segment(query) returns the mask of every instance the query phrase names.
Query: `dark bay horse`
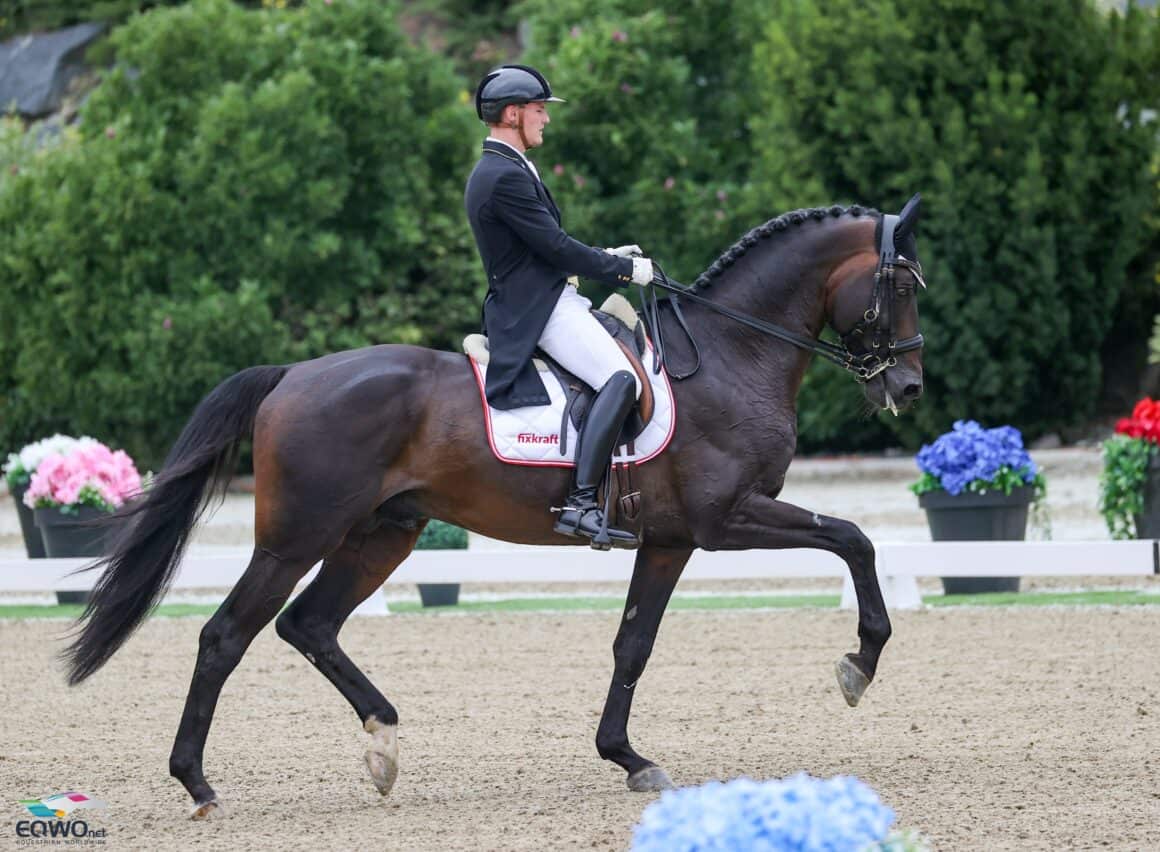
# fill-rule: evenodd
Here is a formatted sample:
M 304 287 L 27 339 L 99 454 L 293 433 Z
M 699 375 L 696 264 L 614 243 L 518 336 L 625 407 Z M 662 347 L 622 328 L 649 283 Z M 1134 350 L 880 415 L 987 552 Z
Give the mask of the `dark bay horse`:
M 473 373 L 463 355 L 400 345 L 380 345 L 286 366 L 255 366 L 226 379 L 199 404 L 152 486 L 129 510 L 133 517 L 111 549 L 67 655 L 73 685 L 90 676 L 117 650 L 165 593 L 202 511 L 228 481 L 240 442 L 253 435 L 255 486 L 255 548 L 246 572 L 201 632 L 196 666 L 170 759 L 170 771 L 194 798 L 196 819 L 223 814 L 203 771 L 203 752 L 219 693 L 257 633 L 275 616 L 277 633 L 307 658 L 347 698 L 371 739 L 366 758 L 373 782 L 384 796 L 397 778 L 397 711 L 341 649 L 337 636 L 349 613 L 383 583 L 412 550 L 427 519 L 438 518 L 498 539 L 537 545 L 578 544 L 553 532 L 554 517 L 546 510 L 568 492 L 568 469 L 518 467 L 498 462 L 488 447 Z M 843 336 L 843 350 L 859 371 L 869 403 L 898 412 L 922 393 L 922 371 L 916 293 L 921 277 L 914 246 L 918 196 L 897 217 L 855 207 L 797 211 L 764 223 L 727 251 L 680 301 L 689 336 L 700 342 L 701 369 L 675 386 L 677 424 L 670 449 L 638 470 L 644 505 L 642 539 L 613 651 L 614 673 L 596 738 L 598 753 L 626 769 L 629 788 L 648 792 L 672 786 L 664 770 L 635 752 L 626 733 L 631 704 L 674 586 L 694 550 L 816 548 L 838 554 L 848 565 L 857 594 L 859 650 L 841 657 L 836 667 L 841 692 L 852 707 L 870 683 L 891 629 L 877 579 L 874 546 L 854 524 L 777 501 L 796 443 L 795 398 L 814 345 L 827 323 Z M 692 351 L 672 304 L 662 303 L 659 320 L 673 360 L 687 360 Z M 283 610 L 294 586 L 321 559 L 319 575 Z

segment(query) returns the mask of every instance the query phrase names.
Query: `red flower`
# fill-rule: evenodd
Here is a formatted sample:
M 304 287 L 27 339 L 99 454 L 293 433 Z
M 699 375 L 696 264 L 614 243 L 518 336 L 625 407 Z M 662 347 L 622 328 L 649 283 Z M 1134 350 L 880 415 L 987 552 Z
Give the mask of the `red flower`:
M 1121 419 L 1115 424 L 1114 433 L 1126 435 L 1133 438 L 1142 438 L 1160 445 L 1160 401 L 1146 397 L 1137 402 L 1130 417 Z

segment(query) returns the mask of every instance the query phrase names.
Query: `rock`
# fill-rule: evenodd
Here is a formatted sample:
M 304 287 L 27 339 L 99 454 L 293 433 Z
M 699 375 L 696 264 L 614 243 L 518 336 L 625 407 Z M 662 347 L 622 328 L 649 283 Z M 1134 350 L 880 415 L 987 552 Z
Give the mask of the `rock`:
M 105 30 L 105 24 L 86 23 L 49 33 L 21 35 L 0 44 L 0 112 L 7 112 L 12 108 L 26 119 L 36 118 L 53 112 L 58 109 L 71 80 L 84 70 L 82 60 L 85 49 Z
M 1048 433 L 1031 442 L 1030 449 L 1033 450 L 1057 449 L 1063 446 L 1062 439 L 1058 433 Z

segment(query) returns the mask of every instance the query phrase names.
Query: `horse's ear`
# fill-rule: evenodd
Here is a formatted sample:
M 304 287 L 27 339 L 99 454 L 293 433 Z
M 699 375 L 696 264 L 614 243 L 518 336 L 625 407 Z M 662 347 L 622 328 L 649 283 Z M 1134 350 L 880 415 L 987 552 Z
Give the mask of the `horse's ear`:
M 914 236 L 920 215 L 921 193 L 916 193 L 906 204 L 899 215 L 899 221 L 894 232 L 894 238 L 896 247 L 900 240 L 909 235 Z

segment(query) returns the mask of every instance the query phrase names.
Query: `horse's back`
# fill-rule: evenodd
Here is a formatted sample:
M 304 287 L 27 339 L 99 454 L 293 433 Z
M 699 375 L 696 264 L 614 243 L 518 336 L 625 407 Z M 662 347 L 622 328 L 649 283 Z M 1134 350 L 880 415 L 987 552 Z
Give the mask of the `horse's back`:
M 472 374 L 464 355 L 408 345 L 386 344 L 331 354 L 293 365 L 259 410 L 255 425 L 255 465 L 259 464 L 258 447 L 263 447 L 297 466 L 310 454 L 341 462 L 344 456 L 356 457 L 364 465 L 369 458 L 391 458 L 401 451 L 406 441 L 422 431 L 438 401 L 455 400 L 454 407 L 464 409 L 471 404 Z

